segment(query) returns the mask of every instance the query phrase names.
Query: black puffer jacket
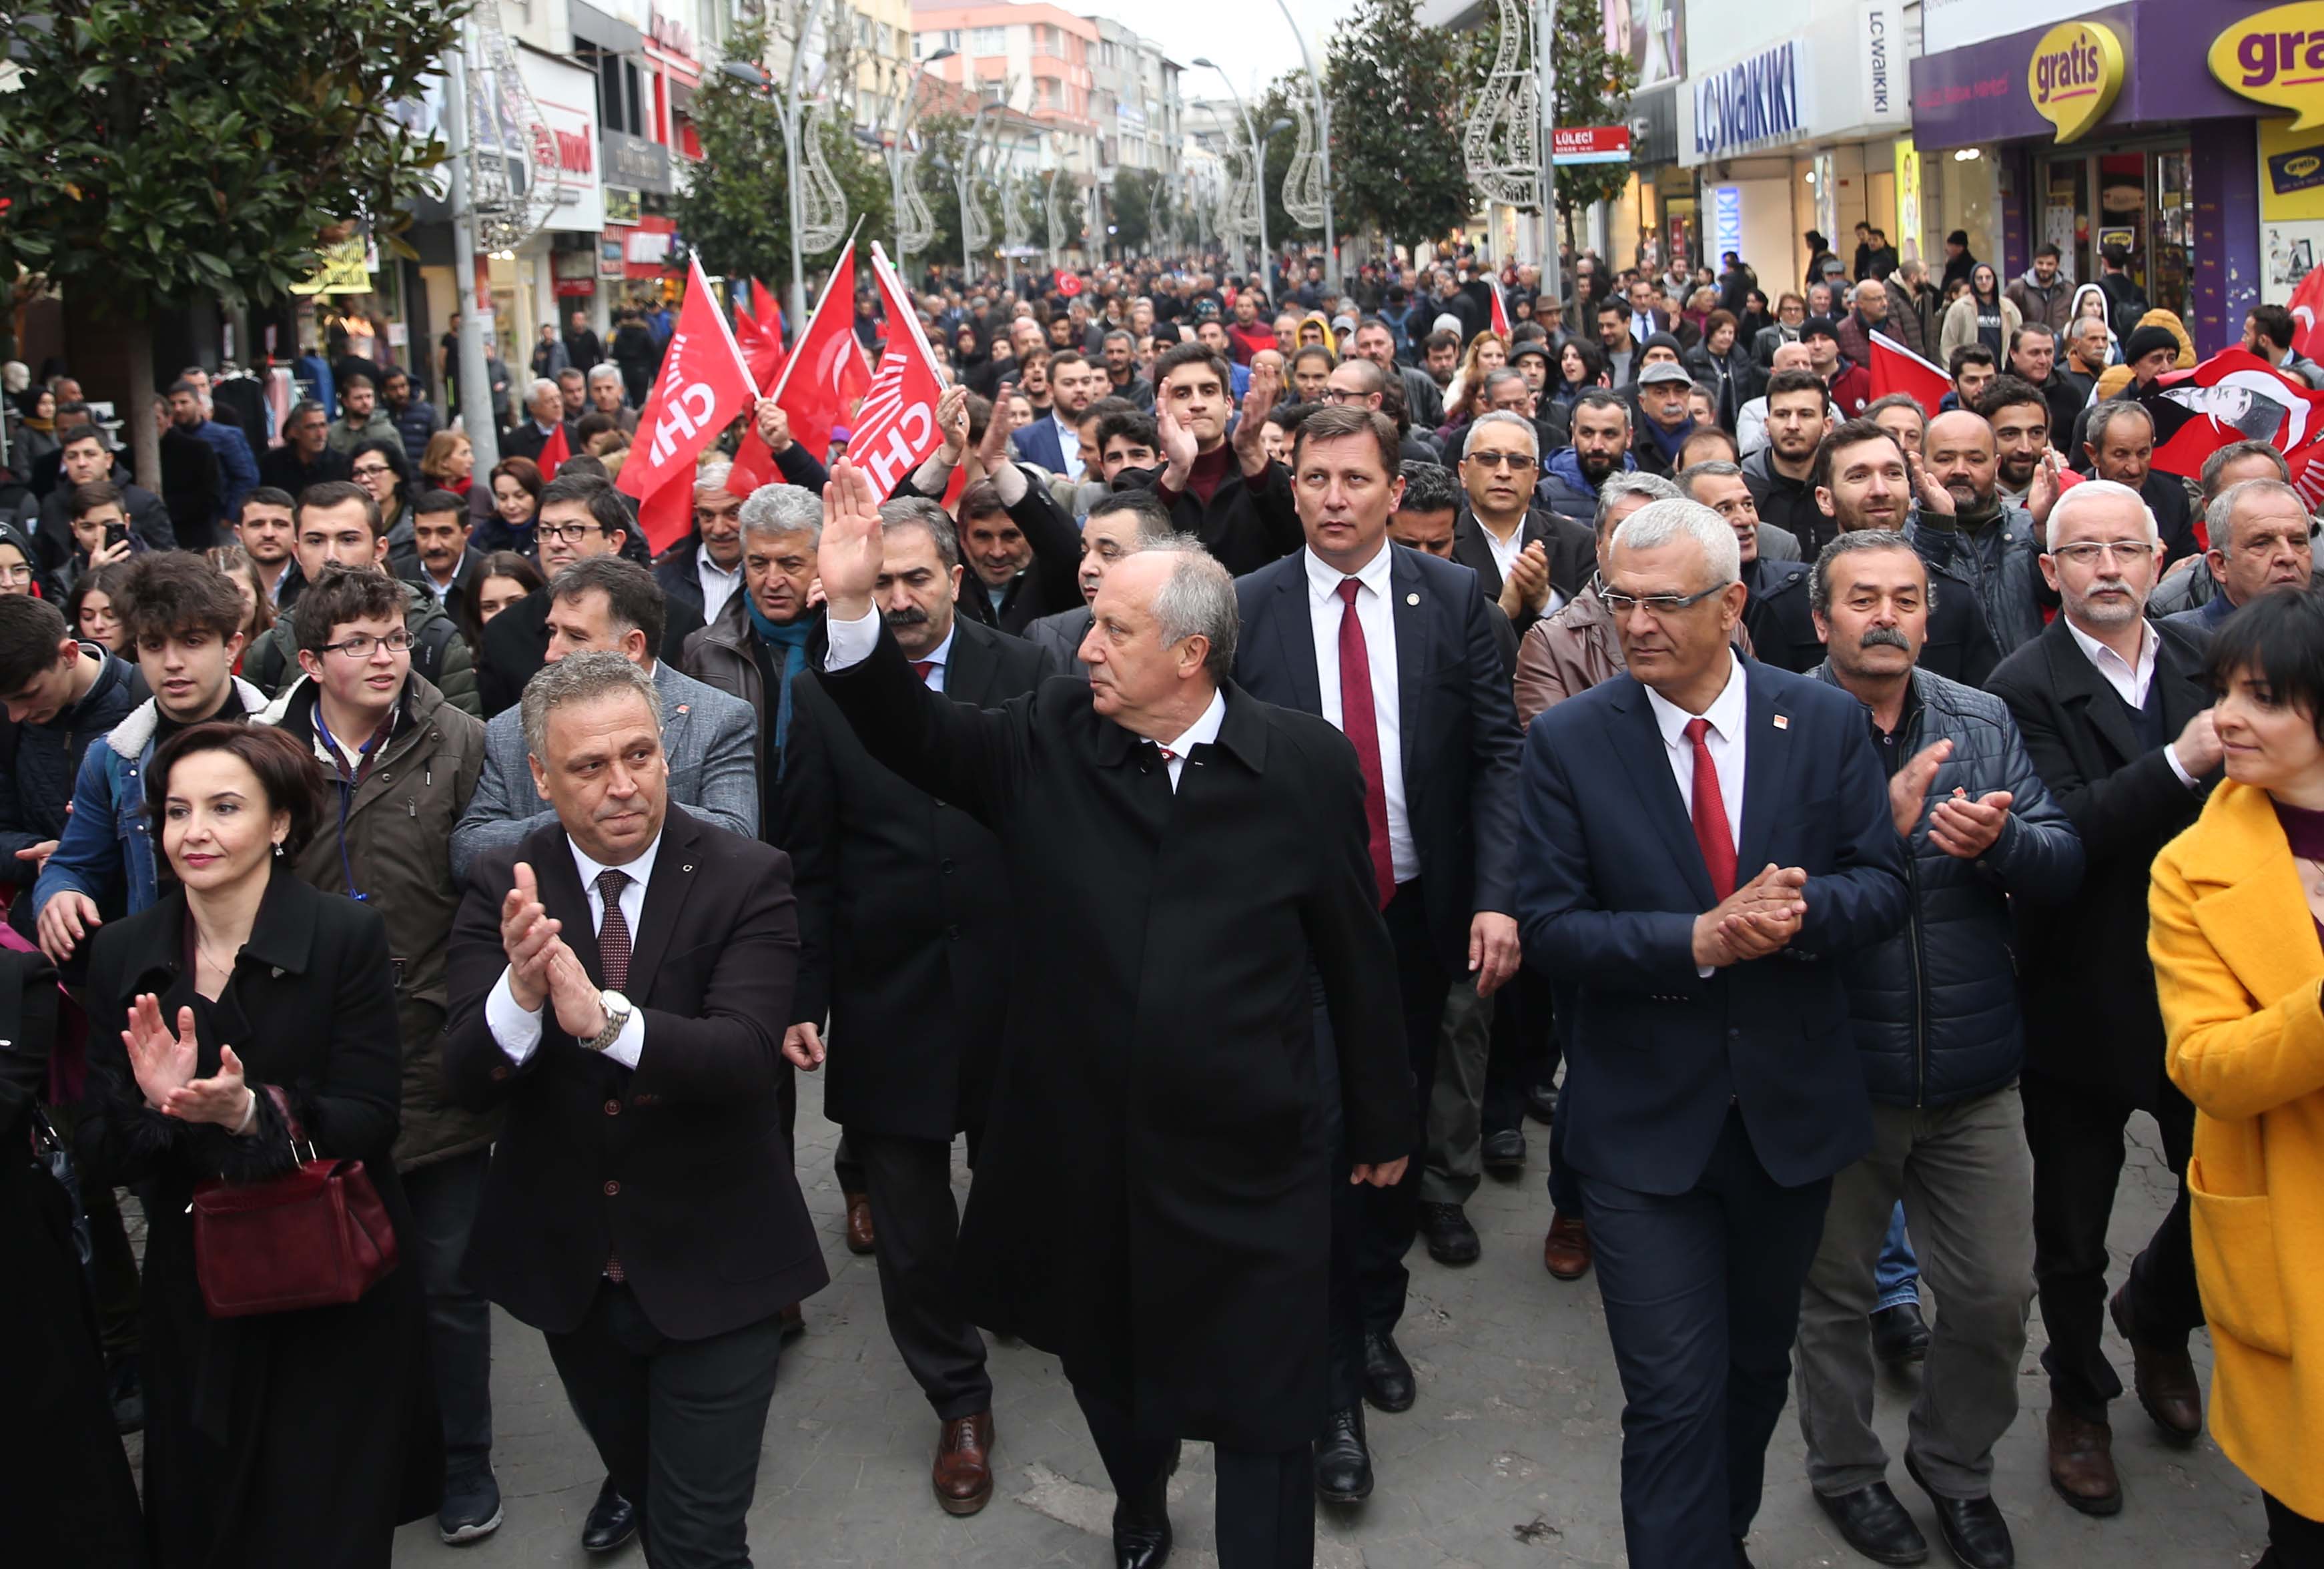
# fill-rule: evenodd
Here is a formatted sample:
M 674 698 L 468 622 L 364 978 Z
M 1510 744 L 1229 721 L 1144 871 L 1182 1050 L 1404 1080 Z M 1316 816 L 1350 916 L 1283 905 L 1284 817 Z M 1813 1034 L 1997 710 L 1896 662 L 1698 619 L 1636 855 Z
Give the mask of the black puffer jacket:
M 1926 797 L 1933 804 L 1960 789 L 1974 798 L 1997 789 L 2012 792 L 2009 822 L 1987 854 L 1972 862 L 1952 856 L 1930 840 L 1925 810 L 1910 837 L 1906 875 L 1912 896 L 1905 929 L 1875 946 L 1858 950 L 1846 961 L 1849 1009 L 1868 1091 L 1876 1103 L 1929 1107 L 1960 1102 L 2002 1088 L 2018 1076 L 2025 1054 L 2008 900 L 2043 905 L 2070 898 L 2080 886 L 2085 857 L 2077 833 L 2036 772 L 2006 706 L 1996 697 L 1916 668 L 1913 675 L 1914 703 L 1897 746 L 1905 760 L 1941 740 L 1952 742 L 1952 754 L 1938 768 Z M 1838 686 L 1828 662 L 1815 669 L 1816 678 Z

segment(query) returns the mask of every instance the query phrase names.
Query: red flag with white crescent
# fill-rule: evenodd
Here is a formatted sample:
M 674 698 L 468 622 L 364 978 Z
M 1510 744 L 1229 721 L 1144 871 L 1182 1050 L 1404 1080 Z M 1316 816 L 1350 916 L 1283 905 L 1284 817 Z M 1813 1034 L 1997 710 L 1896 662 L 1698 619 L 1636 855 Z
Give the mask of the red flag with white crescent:
M 2289 305 L 2296 328 L 2293 347 L 2301 355 L 2312 360 L 2324 353 L 2324 264 L 2308 272 L 2292 295 Z
M 1498 277 L 1488 278 L 1490 298 L 1490 329 L 1507 342 L 1511 338 L 1513 329 L 1502 287 Z

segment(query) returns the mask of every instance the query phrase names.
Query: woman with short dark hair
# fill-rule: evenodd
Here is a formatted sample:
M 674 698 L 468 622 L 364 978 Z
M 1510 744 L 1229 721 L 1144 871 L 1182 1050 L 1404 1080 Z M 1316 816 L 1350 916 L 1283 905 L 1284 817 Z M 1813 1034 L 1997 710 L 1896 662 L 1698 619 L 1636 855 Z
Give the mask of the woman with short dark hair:
M 213 722 L 192 725 L 163 742 L 145 776 L 146 804 L 177 886 L 148 909 L 98 929 L 89 966 L 88 1109 L 78 1137 L 87 1180 L 142 1187 L 148 1222 L 142 1310 L 148 1409 L 143 1454 L 146 1536 L 154 1564 L 294 1569 L 324 1564 L 387 1569 L 396 1525 L 433 1512 L 442 1475 L 417 1271 L 398 1266 L 350 1304 L 212 1317 L 202 1286 L 225 1265 L 198 1256 L 192 1200 L 211 1184 L 264 1184 L 293 1172 L 303 1157 L 360 1161 L 398 1234 L 412 1225 L 390 1154 L 399 1128 L 401 1070 L 393 967 L 381 916 L 362 902 L 312 889 L 286 863 L 322 819 L 324 777 L 311 752 L 278 729 Z

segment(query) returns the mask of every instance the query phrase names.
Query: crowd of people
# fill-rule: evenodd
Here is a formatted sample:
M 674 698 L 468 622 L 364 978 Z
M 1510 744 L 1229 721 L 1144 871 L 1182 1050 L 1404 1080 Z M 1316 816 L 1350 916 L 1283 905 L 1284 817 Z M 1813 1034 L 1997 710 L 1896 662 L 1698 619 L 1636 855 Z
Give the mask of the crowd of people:
M 497 1528 L 491 1305 L 540 1335 L 604 1472 L 580 1545 L 674 1566 L 739 1564 L 778 1361 L 828 1276 L 794 1158 L 798 1073 L 822 1072 L 850 1251 L 873 1258 L 895 1353 L 930 1402 L 935 1504 L 972 1516 L 993 1496 L 992 1332 L 1057 1354 L 1113 1488 L 1117 1569 L 1161 1565 L 1180 1442 L 1215 1445 L 1220 1564 L 1305 1569 L 1317 1502 L 1359 1507 L 1380 1482 L 1367 1423 L 1412 1408 L 1423 1377 L 1397 1343 L 1416 1259 L 1459 1269 L 1484 1251 L 1465 1204 L 1547 1127 L 1546 1273 L 1596 1281 L 1624 1394 L 1620 1513 L 1633 1564 L 1745 1565 L 1772 1432 L 1794 1407 L 1814 1500 L 1868 1559 L 2014 1560 L 1995 1464 L 2040 1302 L 2049 1488 L 2084 1515 L 2135 1514 L 2112 1458 L 2118 1330 L 2143 1417 L 2177 1445 L 2208 1429 L 2190 1336 L 2209 1334 L 2209 1433 L 2262 1491 L 2275 1569 L 2324 1564 L 2324 609 L 2312 590 L 2314 521 L 2270 442 L 2222 447 L 2191 483 L 2157 470 L 2146 390 L 2193 354 L 2182 326 L 2122 287 L 2065 288 L 2050 252 L 2005 288 L 1957 235 L 1938 278 L 1859 225 L 1853 272 L 1818 235 L 1803 286 L 1766 295 L 1750 267 L 1629 269 L 1570 257 L 1571 298 L 1464 254 L 1328 282 L 1319 259 L 1265 287 L 1204 257 L 1093 267 L 1068 294 L 931 271 L 916 300 L 947 374 L 932 453 L 889 493 L 763 398 L 697 466 L 689 535 L 653 555 L 616 475 L 650 384 L 651 325 L 545 334 L 488 474 L 403 367 L 349 374 L 254 441 L 189 369 L 167 392 L 168 419 L 228 477 L 196 508 L 135 486 L 72 387 L 43 383 L 14 520 L 0 529 L 0 846 L 12 868 L 0 953 L 0 1239 L 27 1393 L 36 1556 L 93 1564 L 386 1564 L 397 1524 L 430 1516 L 448 1544 Z M 2107 1232 L 2135 1112 L 2158 1125 L 2176 1201 L 2112 1280 Z M 1942 357 L 1952 384 L 1936 406 L 1870 392 L 1871 333 Z M 1878 1369 L 1918 1366 L 1904 1503 L 1871 1419 Z M 2245 346 L 2302 376 L 2285 312 L 2257 308 Z M 781 476 L 752 490 L 731 460 L 753 433 Z M 142 1489 L 117 1434 L 143 1429 Z

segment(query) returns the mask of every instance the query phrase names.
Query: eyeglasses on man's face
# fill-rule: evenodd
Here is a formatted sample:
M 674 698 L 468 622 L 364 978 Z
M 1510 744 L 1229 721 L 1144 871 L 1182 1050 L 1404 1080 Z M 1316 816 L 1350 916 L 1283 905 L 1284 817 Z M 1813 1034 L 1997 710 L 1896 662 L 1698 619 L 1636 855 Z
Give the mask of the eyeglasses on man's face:
M 1685 595 L 1633 595 L 1609 589 L 1601 592 L 1600 598 L 1607 609 L 1618 619 L 1642 609 L 1659 618 L 1680 614 L 1722 592 L 1726 585 L 1720 585 Z
M 408 652 L 413 645 L 413 640 L 407 630 L 399 629 L 383 637 L 364 633 L 351 634 L 336 642 L 324 645 L 326 651 L 337 653 L 352 660 L 361 660 L 371 659 L 377 649 L 383 645 L 391 654 Z
M 601 534 L 605 531 L 601 525 L 591 523 L 571 523 L 560 525 L 544 523 L 537 525 L 537 532 L 542 538 L 570 545 L 579 544 L 593 534 Z
M 2057 547 L 2051 551 L 2052 558 L 2081 567 L 2094 567 L 2104 558 L 2119 566 L 2128 566 L 2151 556 L 2155 548 L 2152 541 L 2138 540 L 2081 541 Z
M 1507 451 L 1479 450 L 1467 455 L 1467 460 L 1481 467 L 1497 468 L 1508 468 L 1518 471 L 1529 470 L 1537 466 L 1537 458 L 1528 454 Z

